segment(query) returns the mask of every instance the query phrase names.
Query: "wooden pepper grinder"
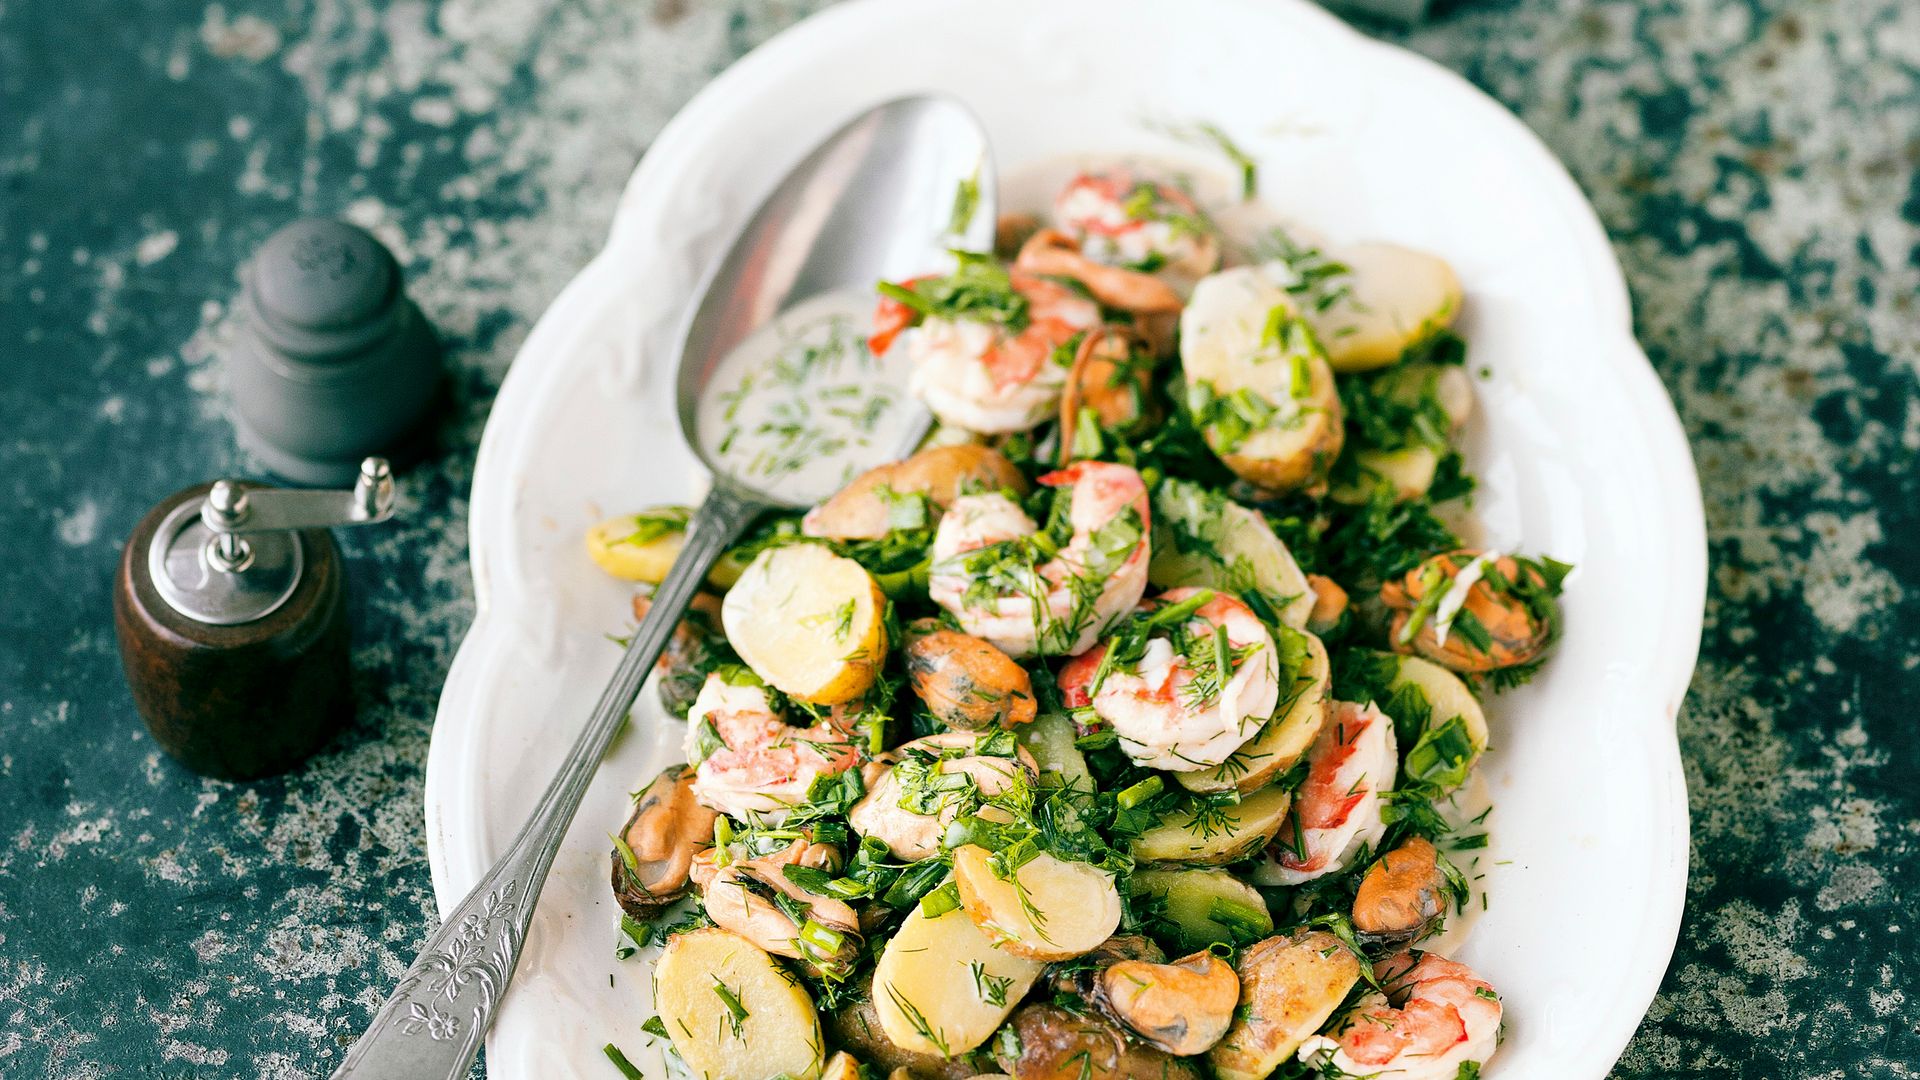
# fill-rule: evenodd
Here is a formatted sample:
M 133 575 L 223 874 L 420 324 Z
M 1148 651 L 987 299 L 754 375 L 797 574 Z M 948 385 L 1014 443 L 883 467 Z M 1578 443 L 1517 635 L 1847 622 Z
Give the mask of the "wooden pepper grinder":
M 227 779 L 249 779 L 280 773 L 303 761 L 346 723 L 352 708 L 342 555 L 328 528 L 385 521 L 393 512 L 393 478 L 386 459 L 366 458 L 351 491 L 294 491 L 223 480 L 178 491 L 154 507 L 138 524 L 122 552 L 114 593 L 116 627 L 123 664 L 137 707 L 160 747 L 199 774 Z

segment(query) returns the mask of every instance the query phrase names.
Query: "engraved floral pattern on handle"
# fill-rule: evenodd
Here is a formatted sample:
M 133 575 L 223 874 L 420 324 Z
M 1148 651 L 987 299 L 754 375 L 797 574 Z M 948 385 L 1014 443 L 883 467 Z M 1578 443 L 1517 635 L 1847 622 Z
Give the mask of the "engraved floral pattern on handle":
M 457 1080 L 466 1075 L 511 977 L 541 889 L 557 849 L 600 760 L 697 587 L 720 554 L 767 507 L 764 502 L 718 485 L 695 514 L 678 560 L 655 592 L 655 604 L 634 634 L 613 675 L 563 763 L 509 849 L 431 938 L 335 1073 L 333 1080 Z
M 435 1041 L 453 1040 L 461 1033 L 461 1018 L 439 1007 L 441 999 L 452 1007 L 469 985 L 477 986 L 479 998 L 472 1010 L 472 1028 L 483 1028 L 505 984 L 519 943 L 520 929 L 513 915 L 518 911 L 517 882 L 507 881 L 484 897 L 480 911 L 467 911 L 451 941 L 443 948 L 422 954 L 396 989 L 396 996 L 407 1000 L 406 1012 L 393 1021 L 402 1034 L 414 1036 L 424 1033 Z M 494 923 L 500 923 L 495 937 Z

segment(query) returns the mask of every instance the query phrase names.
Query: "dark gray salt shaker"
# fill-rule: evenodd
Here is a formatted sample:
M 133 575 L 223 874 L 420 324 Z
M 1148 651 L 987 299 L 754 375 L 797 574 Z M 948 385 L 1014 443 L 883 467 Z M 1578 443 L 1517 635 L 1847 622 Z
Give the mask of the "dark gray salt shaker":
M 390 252 L 365 230 L 335 219 L 302 219 L 279 229 L 262 245 L 245 275 L 240 338 L 228 364 L 233 418 L 241 444 L 281 478 L 307 485 L 352 484 L 365 457 L 382 453 L 403 463 L 419 455 L 427 434 L 425 421 L 438 396 L 441 376 L 440 346 L 429 323 L 404 292 L 399 266 Z

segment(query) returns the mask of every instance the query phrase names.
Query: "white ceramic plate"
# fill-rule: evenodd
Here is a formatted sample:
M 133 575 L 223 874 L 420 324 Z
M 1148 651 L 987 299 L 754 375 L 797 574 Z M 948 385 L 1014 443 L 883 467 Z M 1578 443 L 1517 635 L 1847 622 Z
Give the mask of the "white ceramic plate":
M 715 79 L 660 135 L 629 182 L 605 249 L 567 288 L 530 335 L 500 394 L 480 449 L 471 505 L 471 554 L 479 612 L 444 688 L 427 770 L 426 821 L 434 884 L 443 911 L 458 900 L 517 831 L 617 659 L 604 634 L 624 630 L 627 590 L 586 560 L 579 535 L 605 513 L 694 497 L 699 478 L 672 421 L 668 340 L 700 272 L 789 162 L 862 106 L 909 91 L 941 89 L 971 104 L 989 129 L 1003 170 L 1059 152 L 1192 154 L 1141 123 L 1144 118 L 1216 121 L 1259 159 L 1264 198 L 1334 239 L 1385 238 L 1441 253 L 1457 268 L 1470 298 L 1463 321 L 1481 404 L 1466 445 L 1488 539 L 1578 563 L 1565 598 L 1567 633 L 1544 677 L 1493 706 L 1493 747 L 1482 768 L 1497 803 L 1487 883 L 1493 902 L 1460 954 L 1505 995 L 1507 1038 L 1487 1075 L 1494 1079 L 1603 1077 L 1634 1030 L 1664 971 L 1678 927 L 1687 865 L 1687 807 L 1673 724 L 1696 657 L 1704 591 L 1704 523 L 1692 461 L 1670 404 L 1633 339 L 1623 278 L 1593 213 L 1562 168 L 1514 117 L 1457 77 L 1412 54 L 1367 40 L 1302 0 L 1231 0 L 1173 5 L 1147 0 L 867 0 L 832 9 L 781 35 Z M 506 1080 L 610 1077 L 600 1047 L 614 1041 L 656 1076 L 664 1066 L 638 1025 L 652 1012 L 645 961 L 615 962 L 617 911 L 608 893 L 608 834 L 625 818 L 629 792 L 676 756 L 680 725 L 661 721 L 650 690 L 635 728 L 608 758 L 557 858 L 508 1001 L 488 1043 L 490 1075 Z

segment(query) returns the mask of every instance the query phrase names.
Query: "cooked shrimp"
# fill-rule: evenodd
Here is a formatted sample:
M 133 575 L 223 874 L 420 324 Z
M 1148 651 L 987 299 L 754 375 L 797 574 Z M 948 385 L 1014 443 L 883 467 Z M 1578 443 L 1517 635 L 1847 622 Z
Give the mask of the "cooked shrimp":
M 1137 765 L 1172 771 L 1197 771 L 1223 763 L 1269 719 L 1278 701 L 1277 653 L 1270 633 L 1250 608 L 1231 595 L 1191 587 L 1168 590 L 1146 610 L 1208 596 L 1183 622 L 1153 628 L 1142 647 L 1103 642 L 1071 660 L 1060 672 L 1058 683 L 1070 705 L 1088 704 L 1118 734 L 1120 747 Z M 1108 653 L 1117 648 L 1139 656 L 1105 666 Z
M 910 741 L 886 756 L 894 759 L 869 785 L 868 793 L 848 813 L 848 824 L 863 837 L 873 837 L 886 844 L 895 857 L 914 862 L 937 854 L 948 826 L 964 813 L 973 812 L 981 800 L 1003 794 L 1023 776 L 1030 780 L 1037 771 L 1030 753 L 1018 747 L 1014 758 L 974 754 L 980 739 L 970 732 L 945 732 Z M 983 816 L 992 816 L 992 806 L 980 809 Z M 967 781 L 945 780 L 956 775 L 966 775 Z
M 1221 248 L 1214 230 L 1185 191 L 1173 185 L 1140 178 L 1125 168 L 1099 173 L 1083 173 L 1070 181 L 1055 200 L 1054 215 L 1057 227 L 1079 242 L 1083 253 L 1097 262 L 1155 273 L 1183 292 L 1219 265 Z
M 1333 1065 L 1333 1075 L 1361 1076 L 1383 1080 L 1455 1080 L 1463 1064 L 1485 1064 L 1495 1053 L 1503 1011 L 1498 993 L 1467 966 L 1435 954 L 1410 951 L 1381 960 L 1374 969 L 1387 994 L 1366 994 L 1333 1036 L 1314 1036 L 1300 1046 L 1299 1060 L 1323 1067 Z
M 1557 613 L 1556 591 L 1536 561 L 1489 552 L 1462 550 L 1433 556 L 1397 580 L 1381 587 L 1381 600 L 1395 612 L 1389 638 L 1397 652 L 1414 653 L 1457 672 L 1484 672 L 1526 664 L 1537 658 L 1553 640 Z
M 1099 262 L 1082 253 L 1080 242 L 1056 229 L 1040 229 L 1024 242 L 1014 263 L 1015 267 L 1033 274 L 1070 278 L 1085 286 L 1096 299 L 1108 307 L 1136 314 L 1162 314 L 1178 312 L 1184 306 L 1180 296 L 1165 282 L 1147 273 Z
M 902 284 L 904 291 L 921 297 L 919 309 L 892 295 L 883 296 L 876 309 L 874 332 L 868 343 L 876 355 L 886 352 L 902 334 L 910 367 L 909 388 L 946 425 L 982 433 L 1011 433 L 1030 429 L 1054 412 L 1065 380 L 1067 355 L 1057 356 L 1077 335 L 1100 324 L 1099 306 L 1062 284 L 1017 269 L 1009 270 L 974 262 L 947 279 L 920 278 Z M 964 275 L 971 290 L 960 301 L 957 283 Z M 991 307 L 979 303 L 982 292 L 994 296 Z
M 1374 705 L 1337 702 L 1308 755 L 1308 774 L 1294 800 L 1293 808 L 1256 874 L 1263 884 L 1297 885 L 1342 869 L 1364 847 L 1377 846 L 1385 830 L 1383 796 L 1394 784 L 1399 759 L 1392 719 Z
M 709 675 L 689 713 L 685 751 L 689 760 L 697 762 L 693 791 L 701 804 L 742 819 L 777 823 L 791 806 L 804 802 L 810 785 L 818 777 L 840 773 L 859 761 L 845 731 L 826 721 L 806 729 L 789 725 L 773 710 L 763 686 L 732 685 L 719 673 Z
M 1054 519 L 1044 531 L 1013 500 L 1000 493 L 963 496 L 953 503 L 934 534 L 929 597 L 955 615 L 964 631 L 989 642 L 1016 659 L 1036 655 L 1069 655 L 1083 651 L 1137 604 L 1146 589 L 1149 514 L 1146 487 L 1134 468 L 1108 462 L 1082 461 L 1040 477 L 1040 484 L 1067 489 L 1064 518 L 1056 499 Z
M 1059 459 L 1063 465 L 1076 456 L 1076 438 L 1083 409 L 1091 414 L 1103 431 L 1123 434 L 1131 431 L 1154 412 L 1150 392 L 1153 356 L 1133 349 L 1133 335 L 1124 328 L 1108 327 L 1086 334 L 1079 344 L 1063 390 L 1059 413 Z

